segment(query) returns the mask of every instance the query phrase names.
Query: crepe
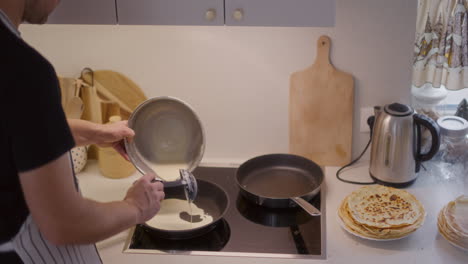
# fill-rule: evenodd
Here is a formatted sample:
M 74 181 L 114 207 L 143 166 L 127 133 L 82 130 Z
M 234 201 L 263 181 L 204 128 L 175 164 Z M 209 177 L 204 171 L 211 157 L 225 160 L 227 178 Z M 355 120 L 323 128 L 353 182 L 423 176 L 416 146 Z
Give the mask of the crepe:
M 405 191 L 383 186 L 372 186 L 362 188 L 344 198 L 338 210 L 338 215 L 345 229 L 350 232 L 361 237 L 379 240 L 397 239 L 406 236 L 415 231 L 423 224 L 425 217 L 425 212 L 423 206 L 417 201 L 415 197 Z M 391 217 L 396 215 L 398 216 L 403 215 L 401 219 L 397 218 L 395 220 L 407 219 L 405 213 L 416 211 L 418 217 L 409 223 L 402 221 L 395 221 Z M 404 199 L 414 199 L 411 203 L 414 207 L 410 207 L 408 202 L 407 204 Z M 403 210 L 399 211 L 396 209 L 397 205 L 402 207 Z M 351 204 L 354 206 L 359 205 L 352 211 Z M 363 212 L 371 211 L 368 216 Z M 377 222 L 378 218 L 382 222 Z M 390 199 L 393 195 L 397 196 Z M 381 197 L 376 197 L 377 194 Z
M 455 200 L 450 202 L 439 211 L 437 224 L 439 232 L 442 236 L 452 244 L 464 250 L 468 250 L 468 233 L 466 229 L 466 221 L 468 216 L 467 205 L 468 200 L 468 196 L 460 196 Z
M 468 236 L 468 196 L 461 196 L 456 199 L 447 205 L 446 214 L 447 221 L 450 226 L 454 229 L 462 233 L 463 235 Z
M 416 198 L 407 191 L 379 185 L 372 186 L 366 186 L 354 192 L 349 196 L 348 201 L 349 211 L 352 215 L 353 219 L 359 223 L 370 227 L 385 228 L 401 227 L 414 224 L 421 216 L 422 212 L 421 209 L 422 207 Z
M 204 210 L 200 208 L 194 203 L 189 204 L 186 200 L 176 199 L 164 199 L 161 204 L 161 209 L 153 218 L 146 222 L 147 225 L 154 228 L 165 230 L 173 230 L 171 231 L 180 230 L 187 230 L 192 229 L 206 225 L 213 222 L 213 217 L 204 212 Z M 191 223 L 188 219 L 185 220 L 181 218 L 181 214 L 192 215 L 196 222 Z

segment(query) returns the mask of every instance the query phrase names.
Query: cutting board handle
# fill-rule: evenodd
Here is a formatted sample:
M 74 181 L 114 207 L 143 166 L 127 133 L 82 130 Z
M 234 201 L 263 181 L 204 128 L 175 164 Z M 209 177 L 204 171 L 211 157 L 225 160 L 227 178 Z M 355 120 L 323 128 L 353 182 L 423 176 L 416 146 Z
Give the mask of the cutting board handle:
M 331 41 L 329 37 L 325 35 L 323 35 L 318 39 L 317 44 L 317 52 L 316 59 L 314 65 L 331 65 L 329 57 Z

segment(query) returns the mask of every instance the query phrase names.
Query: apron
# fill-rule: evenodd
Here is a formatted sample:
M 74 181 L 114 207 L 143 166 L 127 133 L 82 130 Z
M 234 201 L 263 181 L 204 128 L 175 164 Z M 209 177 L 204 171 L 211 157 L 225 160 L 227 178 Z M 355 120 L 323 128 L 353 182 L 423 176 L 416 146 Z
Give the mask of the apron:
M 10 252 L 14 251 L 20 258 L 24 264 L 102 264 L 102 261 L 94 244 L 80 245 L 71 245 L 57 246 L 51 243 L 40 233 L 39 229 L 32 219 L 31 215 L 28 215 L 17 234 L 7 243 L 0 244 L 0 253 Z M 69 156 L 72 166 L 73 178 L 77 191 L 79 192 L 78 180 L 73 169 L 73 160 L 69 151 Z
M 0 245 L 0 252 L 6 252 L 15 251 L 25 264 L 91 264 L 101 264 L 102 262 L 95 246 L 96 245 L 74 245 L 58 246 L 54 245 L 45 239 L 32 219 L 31 215 L 29 215 L 19 231 L 11 241 Z
M 8 242 L 0 245 L 0 253 L 14 251 L 20 257 L 24 264 L 101 264 L 102 262 L 94 244 L 82 245 L 74 245 L 56 246 L 43 237 L 34 221 L 29 214 L 25 221 L 22 225 L 18 233 Z M 75 186 L 78 192 L 79 191 L 78 180 L 73 169 L 72 169 Z M 73 163 L 70 152 L 69 153 L 70 162 Z

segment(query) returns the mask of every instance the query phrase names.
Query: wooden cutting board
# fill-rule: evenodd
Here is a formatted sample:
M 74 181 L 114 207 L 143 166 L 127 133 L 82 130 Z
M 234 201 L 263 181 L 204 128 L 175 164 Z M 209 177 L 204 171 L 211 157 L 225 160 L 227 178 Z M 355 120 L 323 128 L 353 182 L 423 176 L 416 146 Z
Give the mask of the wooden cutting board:
M 109 70 L 95 70 L 94 73 L 94 77 L 103 87 L 107 89 L 108 93 L 105 93 L 105 91 L 97 91 L 105 97 L 110 100 L 118 102 L 122 105 L 125 105 L 128 109 L 133 111 L 137 106 L 147 99 L 146 95 L 138 85 L 130 79 L 121 73 Z
M 317 53 L 315 63 L 304 70 L 293 73 L 290 78 L 289 125 L 289 141 L 290 153 L 300 155 L 308 158 L 322 166 L 342 166 L 350 162 L 351 158 L 353 111 L 354 83 L 352 75 L 335 69 L 329 59 L 331 41 L 328 36 L 321 36 L 317 43 Z
M 143 91 L 131 80 L 124 75 L 115 71 L 105 70 L 99 70 L 95 71 L 86 67 L 82 72 L 80 77 L 85 83 L 82 89 L 81 95 L 85 105 L 83 115 L 83 119 L 98 123 L 107 123 L 111 115 L 120 115 L 123 120 L 127 120 L 135 108 L 141 103 L 147 99 Z M 98 159 L 98 151 L 96 146 L 92 145 L 88 152 L 89 159 Z
M 137 106 L 147 99 L 143 91 L 131 80 L 121 73 L 109 70 L 99 70 L 93 71 L 90 69 L 82 72 L 81 78 L 88 84 L 90 85 L 94 84 L 98 97 L 104 101 L 111 102 L 118 104 L 120 108 L 120 113 L 113 113 L 120 115 L 124 121 L 128 119 L 130 115 Z M 106 116 L 106 108 L 107 104 L 101 104 L 101 108 L 103 116 L 103 123 L 107 122 L 109 116 Z

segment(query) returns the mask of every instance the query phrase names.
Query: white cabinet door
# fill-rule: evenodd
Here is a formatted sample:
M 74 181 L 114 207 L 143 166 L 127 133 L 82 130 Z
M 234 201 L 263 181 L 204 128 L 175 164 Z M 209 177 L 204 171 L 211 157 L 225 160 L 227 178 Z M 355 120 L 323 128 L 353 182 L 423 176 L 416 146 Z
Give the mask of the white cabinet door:
M 115 0 L 61 0 L 59 4 L 49 18 L 47 23 L 52 24 L 116 24 L 117 22 Z
M 333 27 L 335 24 L 335 0 L 225 0 L 225 19 L 226 25 L 233 26 L 274 26 L 297 27 Z
M 116 0 L 118 13 L 118 23 L 124 25 L 224 25 L 224 0 Z

